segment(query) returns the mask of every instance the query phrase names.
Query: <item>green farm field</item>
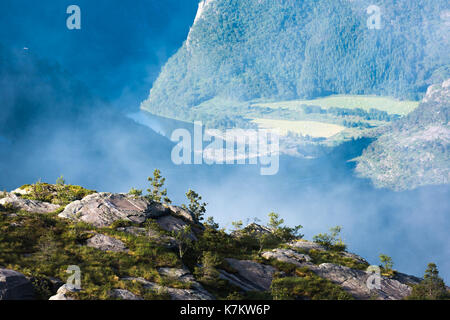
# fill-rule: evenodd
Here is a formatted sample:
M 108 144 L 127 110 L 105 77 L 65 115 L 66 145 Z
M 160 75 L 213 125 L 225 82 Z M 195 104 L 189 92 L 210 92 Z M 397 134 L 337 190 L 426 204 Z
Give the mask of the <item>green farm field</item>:
M 419 105 L 419 101 L 409 101 L 405 100 L 403 101 L 388 97 L 361 95 L 334 95 L 328 97 L 310 100 L 296 100 L 273 102 L 262 102 L 254 103 L 253 106 L 267 107 L 276 109 L 277 108 L 285 108 L 294 109 L 299 107 L 302 105 L 312 105 L 319 106 L 325 109 L 332 107 L 346 108 L 351 109 L 360 108 L 366 111 L 368 111 L 373 108 L 381 111 L 385 111 L 389 114 L 405 115 L 413 111 Z
M 258 124 L 259 128 L 270 129 L 278 129 L 281 136 L 282 135 L 286 135 L 290 132 L 303 135 L 307 135 L 316 138 L 322 137 L 325 138 L 329 138 L 345 130 L 345 127 L 329 123 L 320 122 L 314 121 L 294 121 L 286 120 L 264 119 L 256 119 L 252 121 Z

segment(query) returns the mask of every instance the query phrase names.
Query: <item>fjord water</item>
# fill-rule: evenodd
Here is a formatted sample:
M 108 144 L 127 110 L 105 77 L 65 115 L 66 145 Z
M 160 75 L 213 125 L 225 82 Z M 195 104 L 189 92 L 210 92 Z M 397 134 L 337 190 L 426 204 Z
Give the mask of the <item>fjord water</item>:
M 21 185 L 38 181 L 54 182 L 62 173 L 68 183 L 80 185 L 94 190 L 108 192 L 127 192 L 133 187 L 146 190 L 149 184 L 147 180 L 155 168 L 159 168 L 165 178 L 169 196 L 175 204 L 186 203 L 185 192 L 190 188 L 202 195 L 204 201 L 208 202 L 207 216 L 211 215 L 224 227 L 231 228 L 231 221 L 241 220 L 245 223 L 257 218 L 265 224 L 267 215 L 271 211 L 279 212 L 288 225 L 302 224 L 306 240 L 337 225 L 343 226 L 343 238 L 349 250 L 359 254 L 373 264 L 379 264 L 378 256 L 382 253 L 392 256 L 396 270 L 422 276 L 428 262 L 436 262 L 446 282 L 450 282 L 450 240 L 449 236 L 450 186 L 429 186 L 410 191 L 396 192 L 386 189 L 375 189 L 369 180 L 356 178 L 353 171 L 354 163 L 347 161 L 358 156 L 370 141 L 364 140 L 342 144 L 326 156 L 315 159 L 302 159 L 284 156 L 280 158 L 280 170 L 275 176 L 261 176 L 259 167 L 251 165 L 174 165 L 171 160 L 171 152 L 174 144 L 167 138 L 175 128 L 190 128 L 188 124 L 140 113 L 130 116 L 133 120 L 97 113 L 85 122 L 77 122 L 72 126 L 67 124 L 43 126 L 29 137 L 15 140 L 0 139 L 0 189 L 11 190 Z
M 344 143 L 327 155 L 316 159 L 302 159 L 284 156 L 280 157 L 280 170 L 276 176 L 261 176 L 258 167 L 250 165 L 188 165 L 174 166 L 169 163 L 163 174 L 167 179 L 169 194 L 177 203 L 184 202 L 183 193 L 187 187 L 198 191 L 209 204 L 207 215 L 212 215 L 222 226 L 230 228 L 232 221 L 251 219 L 257 218 L 265 222 L 268 213 L 272 211 L 279 212 L 289 225 L 301 224 L 306 238 L 310 239 L 316 234 L 336 225 L 343 225 L 343 240 L 349 245 L 349 250 L 360 254 L 373 264 L 379 264 L 378 256 L 382 253 L 392 256 L 397 270 L 421 276 L 428 262 L 437 263 L 444 278 L 450 281 L 450 223 L 448 219 L 450 208 L 448 201 L 450 194 L 450 188 L 446 186 L 431 186 L 409 191 L 397 192 L 386 189 L 375 189 L 369 180 L 357 178 L 354 174 L 354 162 L 348 161 L 361 154 L 362 150 L 371 142 L 367 139 Z M 175 128 L 191 128 L 188 124 L 151 115 L 144 112 L 130 115 L 137 122 L 148 126 L 168 138 Z M 166 153 L 168 163 L 171 155 Z

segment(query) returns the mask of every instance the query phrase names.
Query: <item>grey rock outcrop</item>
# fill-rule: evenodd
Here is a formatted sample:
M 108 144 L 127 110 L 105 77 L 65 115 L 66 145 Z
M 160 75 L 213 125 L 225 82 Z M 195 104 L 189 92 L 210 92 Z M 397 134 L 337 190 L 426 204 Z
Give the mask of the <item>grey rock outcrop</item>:
M 158 268 L 158 272 L 161 276 L 166 278 L 176 280 L 185 283 L 189 283 L 191 287 L 191 289 L 195 290 L 204 294 L 208 294 L 209 295 L 201 285 L 201 284 L 196 281 L 195 277 L 191 274 L 189 270 L 185 268 Z
M 158 270 L 162 276 L 173 279 L 183 282 L 189 282 L 191 288 L 187 289 L 183 289 L 173 288 L 162 286 L 153 282 L 148 281 L 142 278 L 135 278 L 131 277 L 120 279 L 127 281 L 136 281 L 142 284 L 144 288 L 149 289 L 156 292 L 167 292 L 172 300 L 215 300 L 214 296 L 212 295 L 203 288 L 186 269 L 166 268 L 160 268 Z
M 6 269 L 0 269 L 0 300 L 30 300 L 34 298 L 34 292 L 33 287 L 30 281 L 21 273 L 12 270 Z
M 32 189 L 31 187 L 23 187 L 25 188 L 20 187 L 19 188 L 15 188 L 17 189 L 11 191 L 12 194 L 23 195 L 27 195 L 31 193 Z
M 187 227 L 188 223 L 181 219 L 173 216 L 172 215 L 168 215 L 156 219 L 156 221 L 161 228 L 166 231 L 171 232 L 176 232 L 182 230 L 186 225 Z M 191 239 L 196 241 L 197 239 L 194 233 L 192 232 L 191 231 L 190 237 Z
M 297 241 L 293 241 L 288 244 L 290 247 L 307 251 L 314 249 L 315 250 L 321 250 L 325 251 L 326 249 L 322 246 L 314 242 L 303 240 L 299 240 Z
M 322 278 L 327 279 L 340 286 L 357 299 L 363 299 L 398 300 L 407 297 L 411 292 L 411 284 L 417 284 L 421 280 L 415 277 L 397 273 L 394 278 L 388 278 L 380 275 L 380 288 L 375 288 L 369 289 L 367 282 L 369 278 L 372 274 L 361 270 L 356 270 L 345 266 L 329 263 L 325 263 L 318 265 L 311 263 L 311 258 L 305 254 L 301 254 L 289 249 L 275 249 L 271 251 L 264 252 L 262 256 L 267 259 L 275 259 L 279 261 L 286 262 L 302 267 L 306 267 Z M 307 251 L 314 249 L 317 250 L 326 250 L 314 242 L 302 241 L 297 241 L 289 244 L 292 247 Z M 367 261 L 358 255 L 347 252 L 341 252 L 342 256 L 356 260 L 357 262 L 367 264 Z
M 344 266 L 328 263 L 324 263 L 313 269 L 314 272 L 323 278 L 327 279 L 339 285 L 348 292 L 358 299 L 369 299 L 373 298 L 381 300 L 400 300 L 411 294 L 411 287 L 397 280 L 388 278 L 381 276 L 380 287 L 379 289 L 369 289 L 367 282 L 370 274 L 360 270 L 355 270 Z
M 237 273 L 233 274 L 234 281 L 236 278 L 240 281 L 236 281 L 236 283 L 242 283 L 246 285 L 243 287 L 243 290 L 245 286 L 253 288 L 257 291 L 264 291 L 269 290 L 272 282 L 274 273 L 277 272 L 275 268 L 271 266 L 258 263 L 253 261 L 247 260 L 240 260 L 228 258 L 227 257 L 226 261 Z M 228 276 L 230 273 L 222 273 L 223 276 Z
M 271 251 L 263 252 L 262 255 L 265 259 L 276 259 L 276 260 L 296 265 L 300 267 L 310 265 L 311 260 L 312 260 L 308 255 L 299 253 L 293 250 L 289 249 L 282 249 L 278 248 Z
M 254 285 L 245 279 L 240 278 L 239 276 L 231 273 L 229 273 L 224 270 L 219 270 L 220 274 L 219 275 L 220 278 L 227 281 L 232 285 L 238 287 L 242 290 L 247 292 L 250 291 L 261 291 L 261 288 Z
M 170 213 L 169 209 L 158 203 L 151 202 L 142 197 L 138 198 L 128 195 L 123 194 L 101 193 L 96 193 L 85 197 L 81 200 L 75 201 L 68 205 L 63 212 L 59 214 L 59 217 L 70 219 L 76 221 L 81 221 L 92 224 L 97 227 L 104 227 L 109 226 L 116 221 L 123 220 L 139 223 L 145 222 L 148 218 L 156 218 L 164 216 Z
M 110 294 L 111 298 L 117 299 L 120 300 L 142 300 L 144 299 L 140 297 L 127 290 L 123 289 L 113 289 Z
M 296 249 L 303 251 L 308 252 L 311 250 L 327 251 L 327 249 L 321 245 L 317 243 L 309 241 L 303 240 L 299 240 L 297 241 L 293 241 L 287 244 L 291 247 L 291 248 Z M 345 251 L 340 251 L 340 255 L 344 257 L 353 259 L 359 263 L 367 264 L 368 266 L 368 262 L 365 259 L 360 256 L 356 254 Z
M 158 272 L 161 276 L 173 279 L 175 279 L 182 282 L 190 282 L 194 283 L 195 279 L 188 269 L 184 268 L 157 268 Z
M 128 250 L 123 242 L 115 238 L 100 234 L 97 233 L 86 241 L 87 246 L 90 247 L 98 249 L 103 251 L 122 252 L 127 252 Z
M 402 283 L 409 285 L 414 285 L 419 283 L 424 279 L 419 278 L 415 276 L 405 274 L 398 272 L 396 272 L 393 278 L 394 279 L 399 281 Z
M 188 210 L 178 206 L 169 205 L 168 207 L 169 211 L 170 209 L 173 215 L 181 217 L 191 222 L 196 224 L 198 222 L 194 215 Z
M 146 234 L 146 232 L 145 228 L 133 227 L 120 227 L 115 230 L 122 232 L 123 232 L 136 236 L 141 236 Z
M 49 298 L 49 300 L 75 300 L 75 299 L 69 296 L 68 293 L 73 293 L 81 291 L 79 290 L 74 287 L 67 284 L 64 284 L 58 289 L 57 294 Z
M 342 251 L 341 254 L 343 257 L 350 258 L 358 262 L 359 263 L 366 264 L 368 265 L 369 263 L 365 259 L 360 256 L 356 254 L 345 251 Z
M 30 200 L 22 198 L 12 193 L 8 193 L 4 198 L 0 199 L 0 205 L 5 206 L 9 205 L 18 210 L 22 210 L 33 213 L 48 213 L 53 212 L 59 209 L 61 207 L 58 205 L 49 203 L 35 200 Z

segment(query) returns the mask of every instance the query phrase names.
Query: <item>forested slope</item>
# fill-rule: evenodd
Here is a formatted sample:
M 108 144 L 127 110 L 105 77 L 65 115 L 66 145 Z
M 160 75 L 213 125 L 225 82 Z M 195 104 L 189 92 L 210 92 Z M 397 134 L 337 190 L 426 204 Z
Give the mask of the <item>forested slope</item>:
M 330 1 L 296 0 L 272 1 L 267 0 L 251 1 L 210 0 L 201 2 L 200 10 L 186 42 L 164 67 L 142 108 L 156 114 L 191 119 L 194 113 L 192 107 L 215 97 L 236 100 L 310 98 L 334 93 L 387 95 L 399 98 L 419 99 L 429 85 L 446 79 L 449 74 L 449 52 L 448 31 L 449 3 L 443 0 L 424 2 L 416 0 L 379 1 L 381 29 L 369 29 L 367 25 L 369 1 L 350 1 L 346 0 Z
M 450 79 L 441 84 L 432 86 L 428 90 L 426 95 L 419 107 L 407 116 L 395 122 L 391 125 L 383 128 L 384 133 L 364 151 L 363 155 L 358 160 L 357 171 L 360 175 L 371 178 L 375 185 L 382 187 L 389 187 L 397 190 L 410 189 L 431 184 L 446 184 L 450 182 L 450 128 L 449 124 L 450 112 Z

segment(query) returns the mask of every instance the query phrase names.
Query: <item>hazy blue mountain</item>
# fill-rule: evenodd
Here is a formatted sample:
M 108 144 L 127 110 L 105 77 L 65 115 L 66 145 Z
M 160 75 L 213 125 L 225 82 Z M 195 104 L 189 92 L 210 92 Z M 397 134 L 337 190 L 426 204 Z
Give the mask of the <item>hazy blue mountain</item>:
M 242 100 L 261 98 L 270 99 L 291 99 L 301 97 L 315 97 L 333 93 L 374 94 L 416 99 L 420 98 L 430 84 L 446 79 L 449 75 L 449 2 L 444 0 L 425 2 L 417 0 L 379 1 L 381 29 L 368 29 L 367 22 L 370 16 L 366 11 L 373 1 L 357 0 L 318 1 L 314 0 L 285 0 L 281 1 L 261 0 L 246 1 L 230 0 L 205 0 L 200 2 L 199 11 L 187 39 L 175 55 L 170 58 L 153 86 L 148 99 L 142 105 L 143 109 L 162 115 L 191 118 L 192 107 L 215 97 Z

